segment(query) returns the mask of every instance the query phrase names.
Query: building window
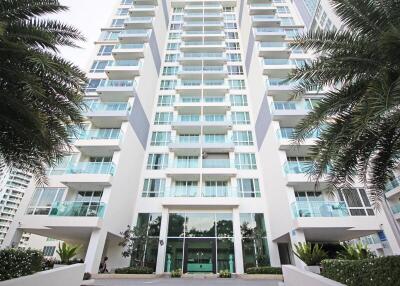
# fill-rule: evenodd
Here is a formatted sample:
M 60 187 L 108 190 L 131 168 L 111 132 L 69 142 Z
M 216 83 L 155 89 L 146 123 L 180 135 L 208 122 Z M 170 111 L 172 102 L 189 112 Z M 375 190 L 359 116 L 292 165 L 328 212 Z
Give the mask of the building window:
M 228 71 L 229 75 L 243 75 L 243 70 L 242 66 L 228 66 Z
M 264 216 L 262 213 L 240 213 L 240 219 L 242 240 L 243 258 L 243 262 L 245 271 L 250 267 L 257 267 L 270 265 L 267 237 Z
M 243 125 L 244 124 L 250 124 L 250 119 L 249 112 L 232 112 L 231 117 L 232 115 L 232 120 L 233 124 Z
M 133 0 L 121 0 L 121 5 L 132 5 L 133 4 Z
M 180 45 L 180 43 L 168 43 L 167 46 L 167 50 L 178 50 Z
M 108 56 L 112 54 L 112 51 L 114 47 L 114 45 L 102 45 L 99 50 L 98 54 L 96 55 L 101 56 Z
M 163 68 L 163 75 L 169 76 L 172 75 L 176 75 L 179 69 L 179 67 L 175 66 L 168 66 Z
M 158 97 L 158 101 L 157 105 L 160 106 L 172 106 L 175 100 L 175 96 L 173 95 L 161 95 Z
M 105 67 L 107 66 L 109 61 L 94 61 L 89 72 L 92 73 L 100 73 L 104 72 Z
M 250 131 L 234 131 L 233 134 L 233 141 L 235 145 L 240 146 L 247 146 L 255 144 L 253 142 L 252 132 Z
M 177 81 L 175 80 L 161 80 L 160 89 L 161 90 L 171 90 L 175 89 L 175 88 Z
M 166 54 L 165 58 L 165 62 L 177 62 L 179 55 L 177 54 Z
M 245 83 L 245 81 L 243 80 L 230 80 L 228 81 L 230 89 L 235 89 L 242 90 L 246 88 Z
M 224 21 L 235 21 L 236 19 L 235 14 L 225 14 L 224 17 Z
M 37 188 L 30 202 L 26 212 L 27 215 L 49 215 L 52 205 L 56 202 L 60 202 L 64 194 L 65 188 Z
M 374 212 L 371 205 L 366 192 L 365 193 L 365 189 L 360 188 L 360 189 L 353 188 L 351 189 L 344 189 L 338 191 L 339 197 L 341 201 L 345 202 L 349 211 L 351 216 L 373 216 Z
M 56 248 L 55 246 L 44 246 L 43 249 L 43 256 L 53 256 Z
M 170 132 L 160 131 L 158 132 L 154 132 L 152 133 L 151 144 L 153 146 L 166 146 L 170 143 L 171 139 L 171 134 Z
M 289 8 L 286 6 L 279 6 L 275 7 L 277 8 L 277 13 L 282 14 L 289 14 L 290 12 Z
M 235 156 L 235 165 L 236 169 L 257 169 L 255 154 L 253 153 L 236 153 Z
M 248 104 L 247 100 L 247 96 L 242 94 L 236 95 L 237 94 L 233 95 L 231 93 L 230 98 L 230 99 L 232 106 L 247 106 Z
M 157 112 L 155 116 L 155 119 L 154 124 L 157 125 L 166 125 L 171 123 L 173 117 L 173 113 L 171 112 Z
M 111 27 L 123 27 L 124 25 L 125 19 L 113 19 L 111 25 Z
M 147 165 L 147 169 L 155 170 L 159 170 L 164 169 L 168 166 L 168 158 L 169 158 L 168 154 L 149 154 L 148 156 Z
M 173 33 L 169 33 L 169 35 L 168 39 L 174 40 L 182 38 L 181 37 L 181 36 L 179 32 L 171 32 Z
M 250 178 L 248 179 L 237 179 L 238 189 L 240 198 L 241 197 L 260 197 L 260 193 L 259 180 L 257 179 Z
M 226 38 L 229 39 L 238 39 L 238 33 L 236 32 L 225 32 Z
M 128 15 L 129 11 L 129 8 L 119 8 L 118 10 L 117 8 L 116 15 L 120 16 L 124 16 Z
M 233 22 L 227 22 L 229 23 L 224 23 L 224 28 L 227 29 L 237 29 L 237 24 Z
M 106 41 L 117 41 L 120 33 L 120 31 L 114 31 L 112 32 L 106 31 L 101 34 L 101 40 Z
M 229 50 L 239 50 L 240 48 L 240 47 L 239 43 L 233 42 L 227 42 L 226 44 L 226 48 Z M 229 70 L 229 65 L 228 68 Z
M 85 87 L 85 92 L 95 92 L 101 81 L 101 79 L 90 79 L 88 83 L 86 89 Z
M 171 21 L 178 22 L 184 21 L 183 20 L 183 15 L 173 15 L 171 19 Z
M 230 53 L 226 54 L 228 55 L 228 61 L 234 62 L 238 62 L 241 61 L 241 55 L 237 53 Z
M 143 197 L 161 197 L 164 195 L 165 187 L 165 179 L 145 179 L 144 182 L 142 194 Z

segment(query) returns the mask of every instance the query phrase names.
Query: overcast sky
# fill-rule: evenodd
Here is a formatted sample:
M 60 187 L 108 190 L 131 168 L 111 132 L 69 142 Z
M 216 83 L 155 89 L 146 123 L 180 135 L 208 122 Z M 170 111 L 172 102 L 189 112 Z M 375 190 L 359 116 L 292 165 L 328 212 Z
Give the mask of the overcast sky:
M 81 49 L 62 48 L 61 52 L 64 57 L 69 60 L 80 66 L 81 68 L 86 69 L 94 46 L 93 42 L 98 39 L 100 32 L 100 28 L 106 25 L 111 13 L 111 10 L 118 0 L 59 0 L 61 4 L 70 7 L 69 11 L 57 14 L 56 18 L 63 22 L 74 26 L 80 29 L 85 36 L 87 40 L 85 43 L 80 43 Z

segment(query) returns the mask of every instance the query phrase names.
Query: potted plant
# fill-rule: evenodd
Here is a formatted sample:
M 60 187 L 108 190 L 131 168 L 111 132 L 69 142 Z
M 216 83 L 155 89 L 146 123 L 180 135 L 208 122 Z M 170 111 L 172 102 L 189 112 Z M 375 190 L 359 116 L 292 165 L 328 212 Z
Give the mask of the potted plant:
M 322 245 L 316 244 L 312 245 L 312 244 L 308 242 L 306 243 L 299 243 L 294 245 L 295 249 L 294 254 L 300 259 L 307 265 L 305 269 L 311 272 L 319 274 L 320 272 L 320 267 L 321 261 L 329 257 L 328 256 L 326 252 L 326 251 L 322 249 Z
M 219 273 L 219 278 L 231 278 L 232 276 L 232 275 L 230 271 L 226 269 L 227 270 L 221 270 Z
M 182 272 L 181 269 L 177 269 L 172 271 L 171 272 L 171 278 L 180 278 L 182 276 Z
M 57 251 L 56 251 L 60 258 L 60 265 L 56 266 L 58 267 L 70 264 L 71 259 L 76 256 L 77 252 L 80 247 L 81 246 L 77 246 L 69 245 L 64 242 L 61 244 L 59 243 Z

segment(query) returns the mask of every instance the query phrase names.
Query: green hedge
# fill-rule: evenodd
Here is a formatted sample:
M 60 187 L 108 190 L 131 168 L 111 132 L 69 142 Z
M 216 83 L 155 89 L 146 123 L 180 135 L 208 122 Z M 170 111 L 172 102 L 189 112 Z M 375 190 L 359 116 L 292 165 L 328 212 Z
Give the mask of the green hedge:
M 350 286 L 400 286 L 400 256 L 388 256 L 386 257 L 358 260 L 326 260 L 322 261 L 322 275 L 328 278 Z
M 152 268 L 144 267 L 127 267 L 123 268 L 119 268 L 115 269 L 115 273 L 118 274 L 151 274 L 153 273 L 153 269 Z
M 40 251 L 28 249 L 27 250 L 17 249 L 2 249 L 0 252 L 0 281 L 6 280 L 23 276 L 30 275 L 34 273 L 42 270 L 43 256 L 42 252 Z
M 246 273 L 249 274 L 282 274 L 282 270 L 281 267 L 273 267 L 267 266 L 264 266 L 260 267 L 253 267 L 247 268 Z

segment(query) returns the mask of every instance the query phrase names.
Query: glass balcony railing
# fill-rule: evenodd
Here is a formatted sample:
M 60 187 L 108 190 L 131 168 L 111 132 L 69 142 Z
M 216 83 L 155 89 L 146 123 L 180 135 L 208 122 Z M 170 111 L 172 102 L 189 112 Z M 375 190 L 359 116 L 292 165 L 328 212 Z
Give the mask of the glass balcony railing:
M 51 216 L 59 216 L 80 217 L 103 217 L 106 205 L 101 202 L 93 202 L 71 201 L 64 201 L 62 202 L 57 202 L 53 204 L 51 210 L 49 214 Z
M 91 112 L 102 111 L 129 111 L 131 107 L 128 103 L 120 102 L 105 102 L 91 101 L 87 101 L 85 102 L 87 111 L 93 111 Z
M 219 35 L 223 36 L 225 35 L 223 31 L 217 30 L 210 30 L 200 31 L 202 30 L 196 31 L 198 30 L 190 31 L 188 30 L 183 33 L 183 34 L 192 35 L 204 35 L 202 34 L 211 35 Z
M 274 6 L 270 3 L 252 3 L 251 5 L 250 3 L 250 8 L 277 8 Z
M 87 130 L 78 135 L 77 139 L 84 140 L 110 140 L 119 139 L 122 137 L 122 133 L 120 129 L 90 129 L 92 130 Z
M 178 115 L 178 117 L 173 121 L 182 123 L 189 122 L 196 122 L 200 123 L 202 121 L 210 123 L 211 122 L 223 122 L 230 121 L 230 119 L 228 116 L 220 114 L 209 114 L 202 116 L 195 114 L 191 114 L 193 115 Z
M 175 121 L 180 122 L 200 122 L 200 115 L 179 115 Z
M 118 44 L 114 46 L 114 49 L 142 49 L 144 48 L 144 44 L 143 43 L 140 43 L 136 44 Z
M 223 53 L 184 53 L 183 56 L 183 58 L 193 58 L 197 59 L 210 58 L 225 58 L 225 54 Z
M 200 143 L 200 136 L 177 136 L 175 142 L 181 144 L 196 144 Z
M 203 159 L 202 163 L 202 167 L 205 168 L 231 168 L 231 163 L 229 159 Z
M 140 22 L 151 22 L 153 18 L 154 17 L 130 17 L 126 19 L 125 22 L 131 23 Z
M 194 197 L 198 196 L 199 191 L 199 187 L 195 186 L 177 187 L 179 186 L 171 188 L 165 193 L 165 196 L 170 197 Z
M 317 201 L 296 201 L 291 204 L 292 214 L 294 218 L 305 217 L 346 217 L 350 215 L 345 203 L 346 202 L 339 202 Z
M 185 25 L 183 26 L 212 26 L 216 25 L 223 26 L 223 22 L 219 21 L 192 21 L 190 22 L 185 22 Z
M 284 164 L 284 170 L 286 174 L 302 174 L 307 173 L 308 169 L 309 170 L 312 163 L 311 161 L 297 161 L 299 162 L 293 161 L 289 161 Z
M 286 43 L 280 42 L 260 42 L 259 45 L 261 48 L 288 48 L 288 45 Z
M 151 30 L 145 29 L 128 29 L 130 30 L 125 30 L 120 32 L 119 36 L 124 36 L 141 35 L 149 35 L 149 34 Z
M 178 82 L 178 85 L 185 86 L 223 86 L 227 85 L 225 81 L 223 80 L 182 80 Z
M 177 102 L 180 103 L 217 103 L 230 102 L 223 96 L 208 96 L 203 98 L 203 101 L 200 97 L 196 96 L 181 96 Z
M 297 83 L 293 81 L 288 81 L 287 79 L 269 78 L 267 81 L 267 85 L 270 86 L 290 86 L 288 87 L 292 88 L 290 87 Z
M 116 61 L 110 61 L 108 64 L 108 66 L 115 67 L 139 67 L 141 65 L 141 61 L 139 60 L 118 60 Z
M 390 191 L 400 186 L 400 176 L 396 177 L 388 181 L 385 186 L 386 192 Z
M 294 133 L 294 128 L 282 128 L 278 130 L 277 131 L 277 135 L 278 139 L 289 139 L 289 140 L 293 139 Z M 320 132 L 321 131 L 317 130 L 309 134 L 305 138 L 309 139 L 313 139 L 318 138 L 319 134 L 320 136 Z
M 275 111 L 282 110 L 308 110 L 312 109 L 304 102 L 288 101 L 275 101 L 271 103 L 271 110 Z
M 188 46 L 220 46 L 224 45 L 224 43 L 219 41 L 187 41 L 183 43 L 185 44 L 183 45 Z
M 233 142 L 225 135 L 214 135 L 206 136 L 208 135 L 204 136 L 177 136 L 173 142 L 181 144 L 198 144 L 202 142 L 206 144 L 228 144 Z
M 136 81 L 132 80 L 101 80 L 99 87 L 113 88 L 114 87 L 118 88 L 119 87 L 136 87 Z
M 78 162 L 80 163 L 73 164 L 67 167 L 65 171 L 66 174 L 105 174 L 114 175 L 115 170 L 115 166 L 114 163 L 110 162 Z
M 280 18 L 275 16 L 276 15 L 256 15 L 252 16 L 252 19 L 258 21 L 270 20 L 275 21 L 280 21 Z
M 396 203 L 396 204 L 391 205 L 391 209 L 394 215 L 395 214 L 399 214 L 400 212 L 400 203 Z
M 197 159 L 177 159 L 173 161 L 172 167 L 177 168 L 198 168 L 200 167 L 199 160 Z
M 274 28 L 260 27 L 256 27 L 255 29 L 256 33 L 277 33 L 284 34 L 285 32 L 285 30 L 280 28 Z

